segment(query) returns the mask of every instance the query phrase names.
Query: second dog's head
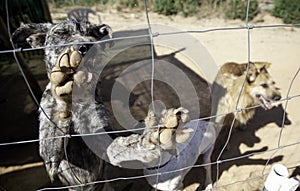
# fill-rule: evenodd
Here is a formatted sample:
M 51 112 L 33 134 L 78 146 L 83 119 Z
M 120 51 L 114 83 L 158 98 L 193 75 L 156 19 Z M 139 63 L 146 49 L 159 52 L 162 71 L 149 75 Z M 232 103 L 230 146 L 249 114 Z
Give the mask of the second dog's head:
M 75 20 L 69 19 L 57 24 L 44 23 L 36 24 L 26 24 L 17 29 L 13 34 L 13 40 L 15 43 L 24 41 L 26 40 L 33 48 L 37 47 L 46 46 L 45 51 L 45 56 L 46 68 L 49 75 L 56 62 L 60 54 L 67 48 L 71 47 L 79 52 L 84 56 L 89 49 L 91 45 L 89 42 L 97 41 L 106 37 L 111 37 L 112 33 L 111 28 L 107 25 L 103 24 L 99 25 L 92 24 L 88 22 L 79 22 Z M 82 42 L 87 42 L 86 44 L 82 44 Z
M 255 67 L 257 71 L 257 72 L 253 73 L 256 75 L 251 75 L 246 77 L 248 78 L 249 89 L 251 96 L 266 109 L 270 109 L 273 107 L 272 102 L 275 101 L 279 101 L 281 98 L 281 94 L 278 87 L 277 88 L 275 82 L 272 78 L 267 69 L 270 65 L 270 63 L 264 62 L 254 62 Z

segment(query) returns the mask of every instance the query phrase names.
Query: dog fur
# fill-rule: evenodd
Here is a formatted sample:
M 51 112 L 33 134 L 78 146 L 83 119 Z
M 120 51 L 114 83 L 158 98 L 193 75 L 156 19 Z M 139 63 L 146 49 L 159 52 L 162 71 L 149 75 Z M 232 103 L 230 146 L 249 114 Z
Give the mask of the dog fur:
M 90 128 L 89 132 L 94 132 L 98 129 L 110 128 L 109 118 L 106 113 L 104 106 L 100 101 L 88 106 L 72 103 L 72 111 L 67 105 L 70 101 L 70 90 L 66 91 L 69 87 L 64 87 L 70 80 L 59 80 L 55 83 L 56 78 L 52 77 L 55 67 L 61 70 L 59 59 L 66 53 L 70 56 L 74 51 L 84 56 L 81 45 L 59 46 L 67 43 L 88 42 L 99 40 L 110 34 L 111 30 L 108 25 L 94 25 L 73 20 L 67 20 L 57 24 L 29 24 L 21 27 L 13 34 L 13 40 L 17 42 L 26 40 L 33 47 L 48 46 L 45 50 L 45 60 L 47 72 L 50 81 L 45 90 L 40 104 L 43 109 L 40 114 L 40 154 L 44 161 L 51 181 L 57 177 L 66 185 L 76 185 L 101 180 L 103 175 L 103 161 L 90 150 L 80 137 L 50 139 L 54 137 L 84 133 L 86 128 Z M 230 126 L 234 114 L 236 119 L 235 127 L 243 125 L 254 116 L 254 109 L 246 110 L 226 116 L 218 116 L 214 121 L 218 123 L 193 120 L 188 122 L 187 111 L 183 108 L 165 110 L 158 117 L 150 111 L 145 120 L 146 129 L 142 135 L 134 134 L 127 137 L 117 137 L 107 149 L 107 156 L 113 165 L 124 167 L 127 163 L 140 164 L 146 175 L 161 173 L 160 177 L 150 176 L 146 178 L 150 185 L 161 190 L 182 190 L 182 180 L 196 162 L 200 154 L 204 154 L 204 164 L 209 163 L 216 137 L 220 130 L 219 123 Z M 277 101 L 281 98 L 279 91 L 267 70 L 270 64 L 262 62 L 250 63 L 238 108 L 245 108 L 260 104 L 266 109 L 270 109 L 273 101 Z M 247 64 L 239 64 L 231 62 L 222 66 L 213 85 L 213 100 L 215 104 L 213 113 L 217 115 L 234 111 L 240 88 L 244 82 Z M 210 164 L 206 165 L 206 189 L 212 188 Z M 90 185 L 83 188 L 85 190 L 101 189 L 101 185 Z M 54 93 L 57 87 L 62 88 L 66 98 Z M 79 71 L 69 73 L 75 81 Z M 65 111 L 70 112 L 72 115 L 59 115 Z M 72 52 L 68 53 L 68 48 L 72 48 Z M 165 172 L 176 170 L 170 174 Z M 77 81 L 84 79 L 80 77 Z M 183 168 L 184 170 L 176 171 Z
M 78 56 L 84 56 L 88 48 L 84 45 L 75 44 L 78 42 L 90 42 L 97 41 L 111 35 L 111 28 L 107 25 L 96 25 L 86 22 L 79 22 L 75 20 L 66 20 L 57 24 L 44 23 L 40 24 L 27 24 L 22 26 L 15 31 L 13 35 L 13 42 L 19 42 L 26 41 L 33 47 L 46 46 L 45 51 L 45 61 L 47 73 L 50 80 L 44 92 L 40 103 L 41 109 L 39 118 L 40 122 L 39 129 L 39 139 L 40 137 L 39 147 L 40 155 L 43 159 L 49 176 L 52 181 L 58 177 L 63 184 L 68 185 L 76 185 L 101 180 L 103 175 L 103 161 L 89 149 L 81 137 L 61 138 L 54 138 L 52 137 L 80 134 L 84 133 L 88 128 L 91 133 L 109 126 L 109 121 L 103 104 L 99 102 L 90 103 L 89 105 L 71 103 L 72 84 L 78 71 L 74 71 L 67 74 L 60 73 L 64 76 L 61 78 L 51 76 L 55 70 L 61 72 L 64 64 L 68 64 L 67 70 L 72 69 L 76 70 L 77 67 L 72 66 L 75 62 L 69 60 L 65 61 L 58 61 L 64 56 L 74 60 L 81 61 Z M 92 190 L 101 189 L 102 184 L 73 188 L 76 190 Z M 72 113 L 69 115 L 59 115 L 64 111 Z M 64 45 L 68 43 L 76 43 L 65 47 Z M 67 105 L 72 104 L 72 111 Z M 72 53 L 78 54 L 73 58 Z M 59 89 L 63 94 L 57 93 Z M 80 77 L 79 81 L 85 78 Z M 70 48 L 73 52 L 68 52 Z
M 183 108 L 164 110 L 160 115 L 156 115 L 150 110 L 145 120 L 145 124 L 146 128 L 142 135 L 134 134 L 127 137 L 117 137 L 107 149 L 107 154 L 112 164 L 117 166 L 131 168 L 144 168 L 144 175 L 153 175 L 145 177 L 149 184 L 154 188 L 165 191 L 171 191 L 182 190 L 183 186 L 182 182 L 185 176 L 190 171 L 191 166 L 195 164 L 200 154 L 203 154 L 204 159 L 203 164 L 210 164 L 205 166 L 206 172 L 206 177 L 205 186 L 207 190 L 212 188 L 210 158 L 213 150 L 216 137 L 216 132 L 219 128 L 217 124 L 210 122 L 196 120 L 192 121 L 187 121 L 187 110 Z M 162 173 L 158 177 L 154 175 L 157 173 Z M 172 133 L 166 133 L 166 131 L 172 131 Z
M 241 87 L 244 85 L 237 108 L 246 108 L 261 105 L 265 110 L 273 108 L 273 102 L 281 99 L 281 95 L 272 78 L 267 69 L 270 65 L 270 63 L 264 62 L 250 62 L 247 76 L 245 76 L 248 63 L 241 64 L 230 62 L 225 64 L 220 68 L 212 88 L 213 111 L 213 115 L 217 115 L 215 122 L 224 124 L 224 126 L 230 126 L 235 115 L 236 119 L 233 127 L 240 127 L 245 126 L 248 121 L 252 118 L 255 112 L 255 109 L 243 109 L 239 112 L 229 113 L 236 110 L 236 105 L 240 92 Z

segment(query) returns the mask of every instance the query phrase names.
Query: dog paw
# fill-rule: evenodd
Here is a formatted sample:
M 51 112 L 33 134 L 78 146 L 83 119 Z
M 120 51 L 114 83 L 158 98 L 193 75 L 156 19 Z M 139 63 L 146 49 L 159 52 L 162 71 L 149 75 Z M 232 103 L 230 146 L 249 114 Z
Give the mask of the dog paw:
M 188 110 L 182 107 L 176 109 L 172 108 L 163 110 L 160 115 L 155 115 L 153 111 L 149 111 L 147 116 L 145 119 L 145 124 L 147 129 L 144 133 L 144 138 L 145 142 L 149 142 L 149 144 L 159 145 L 164 149 L 171 149 L 176 147 L 176 143 L 183 143 L 187 141 L 190 137 L 191 132 L 194 130 L 190 128 L 184 128 L 184 124 L 189 121 Z
M 60 54 L 57 60 L 55 65 L 52 70 L 50 76 L 50 80 L 53 84 L 57 85 L 61 85 L 66 80 L 71 77 L 69 76 L 73 74 L 74 74 L 81 61 L 82 58 L 79 52 L 74 50 L 71 50 L 71 48 L 67 48 L 64 52 Z
M 50 80 L 52 84 L 52 88 L 57 96 L 60 97 L 67 94 L 71 94 L 72 90 L 73 82 L 73 76 L 76 72 L 76 70 L 80 63 L 82 59 L 82 57 L 78 51 L 72 49 L 72 48 L 68 48 L 61 54 L 60 54 L 57 60 L 55 65 L 52 70 L 50 74 Z M 77 83 L 81 83 L 82 82 L 81 77 L 82 79 L 82 75 L 77 75 L 75 82 Z
M 71 47 L 65 49 L 58 57 L 54 67 L 53 67 L 49 76 L 51 83 L 51 90 L 52 94 L 56 99 L 62 103 L 58 112 L 59 119 L 64 119 L 70 117 L 70 101 L 74 83 L 79 84 L 83 83 L 85 79 L 82 79 L 86 76 L 81 74 L 81 72 L 76 72 L 76 71 L 82 60 L 81 54 L 76 50 Z
M 167 128 L 162 130 L 161 137 L 161 142 L 165 144 L 170 143 L 173 135 L 175 138 L 176 143 L 181 143 L 185 142 L 189 139 L 190 135 L 190 134 L 193 130 L 189 128 L 182 128 L 184 123 L 185 123 L 189 120 L 188 111 L 188 110 L 182 107 L 179 108 L 175 109 L 172 109 L 174 108 L 167 110 L 163 111 L 162 114 L 163 115 L 160 121 L 162 125 Z

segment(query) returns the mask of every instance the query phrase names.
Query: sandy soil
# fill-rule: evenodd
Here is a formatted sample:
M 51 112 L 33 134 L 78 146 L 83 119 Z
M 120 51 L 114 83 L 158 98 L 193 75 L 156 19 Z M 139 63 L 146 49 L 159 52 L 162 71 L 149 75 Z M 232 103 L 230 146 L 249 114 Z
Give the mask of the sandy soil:
M 270 151 L 265 153 L 256 155 L 249 157 L 220 164 L 220 175 L 215 183 L 220 191 L 250 191 L 261 190 L 265 176 L 261 175 L 268 173 L 273 163 L 278 163 L 286 165 L 289 169 L 290 175 L 300 177 L 300 152 L 299 154 L 300 144 L 293 144 L 298 142 L 300 137 L 300 123 L 299 112 L 300 104 L 299 97 L 295 97 L 287 102 L 282 102 L 282 104 L 268 111 L 258 109 L 254 118 L 249 123 L 246 130 L 234 132 L 230 139 L 229 146 L 222 156 L 221 160 L 237 157 L 254 152 L 265 151 Z M 287 95 L 289 88 L 292 88 L 288 96 L 299 95 L 299 90 L 300 76 L 297 76 L 291 87 L 291 82 L 293 78 L 300 66 L 298 61 L 300 46 L 300 29 L 294 28 L 289 28 L 279 27 L 277 28 L 251 29 L 250 33 L 250 57 L 251 61 L 264 61 L 271 62 L 272 66 L 269 70 L 275 81 L 281 89 L 283 98 Z M 210 54 L 217 67 L 228 61 L 246 62 L 248 58 L 247 34 L 247 30 L 231 30 L 229 31 L 217 31 L 206 33 L 192 33 L 191 35 L 201 43 Z M 36 189 L 48 183 L 48 180 L 41 162 L 31 164 L 33 162 L 40 161 L 37 156 L 32 159 L 28 159 L 27 164 L 7 163 L 3 162 L 0 168 L 0 189 L 7 190 L 20 190 L 24 189 L 24 184 L 28 190 Z M 167 17 L 152 13 L 149 15 L 151 23 L 155 23 L 173 27 L 179 30 L 203 30 L 224 27 L 236 27 L 245 26 L 245 22 L 234 20 L 227 20 L 220 18 L 210 18 L 200 19 L 195 17 L 185 18 L 178 16 Z M 122 13 L 111 11 L 104 11 L 100 13 L 102 22 L 110 25 L 114 31 L 126 30 L 137 25 L 144 25 L 147 23 L 143 12 L 137 13 Z M 188 175 L 185 181 L 186 190 L 191 191 L 196 189 L 203 181 L 203 169 L 199 168 L 194 168 Z M 250 23 L 256 25 L 262 25 L 281 24 L 281 20 L 274 18 L 267 14 L 263 14 Z M 137 190 L 138 186 L 143 186 L 148 189 L 144 180 L 137 180 L 130 190 Z M 60 12 L 56 10 L 53 15 L 54 21 L 58 18 L 65 17 L 66 12 Z M 283 114 L 285 110 L 287 115 L 285 120 L 286 124 L 283 129 L 281 129 Z M 16 160 L 11 154 L 9 159 L 1 154 L 1 161 Z M 279 151 L 275 152 L 271 149 L 277 148 L 279 142 L 282 147 Z M 161 55 L 165 54 L 164 50 L 157 49 L 157 54 Z M 213 165 L 213 176 L 216 180 L 216 167 Z M 265 167 L 266 162 L 271 157 L 270 164 Z M 217 150 L 212 157 L 215 158 L 218 154 Z M 119 182 L 112 183 L 121 190 L 120 186 L 116 186 Z M 31 177 L 32 174 L 37 175 L 38 178 Z M 122 171 L 127 175 L 131 173 Z M 178 55 L 179 61 L 182 56 Z M 97 17 L 93 21 L 97 22 Z

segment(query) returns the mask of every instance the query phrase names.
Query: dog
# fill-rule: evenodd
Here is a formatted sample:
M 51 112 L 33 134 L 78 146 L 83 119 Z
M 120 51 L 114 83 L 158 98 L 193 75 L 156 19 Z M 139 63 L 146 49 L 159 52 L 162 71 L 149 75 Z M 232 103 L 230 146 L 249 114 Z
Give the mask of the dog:
M 216 132 L 220 127 L 215 123 L 197 120 L 190 121 L 188 118 L 188 111 L 181 107 L 176 109 L 172 108 L 162 111 L 161 115 L 155 115 L 150 109 L 145 120 L 145 130 L 141 135 L 135 134 L 125 137 L 119 137 L 114 140 L 107 149 L 107 154 L 111 164 L 124 168 L 140 168 L 144 169 L 144 173 L 148 182 L 153 188 L 165 191 L 174 191 L 183 189 L 183 180 L 185 176 L 190 170 L 192 165 L 196 163 L 199 155 L 203 154 L 203 163 L 205 164 L 206 174 L 205 186 L 207 191 L 212 188 L 210 158 L 213 150 L 216 137 Z M 158 176 L 154 175 L 157 173 L 161 174 Z
M 232 127 L 245 127 L 246 123 L 252 118 L 255 112 L 254 106 L 259 105 L 267 110 L 272 109 L 273 105 L 273 102 L 281 100 L 281 94 L 279 90 L 267 69 L 269 68 L 271 64 L 267 62 L 250 62 L 247 75 L 245 77 L 248 63 L 240 64 L 233 62 L 223 64 L 219 71 L 212 87 L 212 95 L 213 109 L 212 114 L 216 116 L 213 121 L 218 123 L 222 123 L 229 128 L 235 116 L 235 121 Z M 243 84 L 245 84 L 241 92 L 238 108 L 235 107 Z M 239 108 L 250 108 L 251 109 L 243 109 L 238 112 L 232 112 Z
M 92 132 L 110 126 L 110 125 L 103 103 L 95 101 L 88 105 L 84 105 L 79 103 L 72 103 L 72 92 L 74 86 L 85 86 L 90 84 L 92 74 L 83 70 L 79 71 L 78 68 L 89 48 L 89 44 L 82 44 L 82 42 L 91 42 L 98 41 L 111 36 L 111 29 L 107 24 L 95 25 L 88 22 L 81 22 L 69 19 L 57 24 L 46 23 L 36 24 L 26 24 L 17 29 L 13 34 L 13 41 L 16 43 L 26 41 L 33 47 L 38 47 L 45 46 L 45 61 L 48 77 L 50 81 L 46 87 L 40 102 L 39 129 L 39 152 L 44 161 L 47 172 L 52 182 L 57 178 L 65 185 L 73 185 L 84 184 L 103 179 L 103 168 L 104 164 L 103 160 L 90 150 L 81 137 L 72 137 L 72 135 L 81 134 L 87 131 Z M 96 190 L 101 189 L 102 184 L 96 185 L 90 184 L 82 187 L 74 187 L 75 190 Z M 53 138 L 61 136 L 63 138 Z

